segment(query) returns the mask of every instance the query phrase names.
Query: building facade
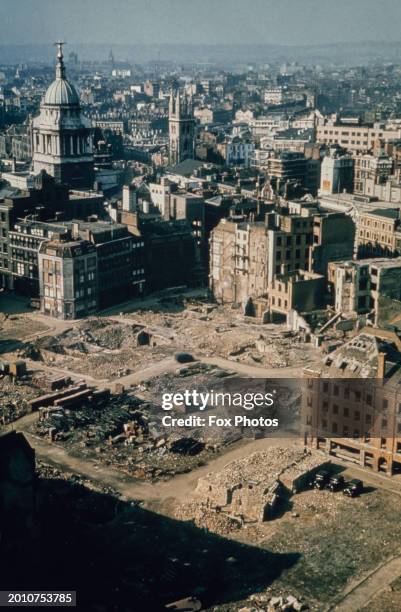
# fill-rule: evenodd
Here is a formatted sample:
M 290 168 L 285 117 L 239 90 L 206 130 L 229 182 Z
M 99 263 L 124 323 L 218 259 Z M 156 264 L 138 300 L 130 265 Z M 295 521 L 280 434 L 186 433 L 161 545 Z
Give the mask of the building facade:
M 43 314 L 62 319 L 76 319 L 94 314 L 98 307 L 98 274 L 96 246 L 87 241 L 81 240 L 62 241 L 56 240 L 42 243 L 39 252 L 39 275 L 41 310 Z

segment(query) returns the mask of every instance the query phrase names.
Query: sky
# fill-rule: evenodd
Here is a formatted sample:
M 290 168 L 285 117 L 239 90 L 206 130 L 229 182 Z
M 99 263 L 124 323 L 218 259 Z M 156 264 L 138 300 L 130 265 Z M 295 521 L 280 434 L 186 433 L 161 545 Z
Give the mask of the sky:
M 401 41 L 401 0 L 0 0 L 0 44 L 48 43 L 61 38 L 71 43 L 145 44 L 182 43 L 209 44 L 251 44 L 255 43 L 293 45 L 330 43 L 334 42 Z

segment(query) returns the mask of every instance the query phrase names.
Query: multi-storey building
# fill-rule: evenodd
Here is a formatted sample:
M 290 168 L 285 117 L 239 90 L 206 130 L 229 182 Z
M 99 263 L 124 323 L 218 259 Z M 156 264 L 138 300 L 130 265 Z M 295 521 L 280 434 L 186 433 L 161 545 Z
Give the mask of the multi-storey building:
M 366 314 L 370 314 L 370 320 L 376 325 L 385 324 L 390 319 L 400 314 L 401 294 L 401 258 L 388 259 L 383 258 L 379 259 L 353 260 L 329 263 L 329 271 L 328 278 L 333 287 L 335 310 L 347 316 L 356 316 Z
M 352 152 L 366 152 L 370 150 L 374 147 L 376 141 L 380 139 L 386 141 L 400 139 L 400 129 L 386 129 L 385 125 L 380 123 L 368 124 L 362 124 L 359 122 L 343 122 L 337 118 L 331 119 L 326 119 L 317 124 L 316 137 L 317 142 L 323 143 L 329 145 L 338 145 Z
M 39 276 L 41 307 L 41 312 L 52 317 L 64 319 L 75 319 L 87 316 L 95 313 L 98 307 L 98 266 L 96 248 L 94 244 L 84 240 L 74 240 L 66 241 L 54 240 L 41 243 L 39 251 Z
M 386 256 L 395 257 L 401 254 L 400 210 L 395 208 L 387 208 L 385 209 L 374 209 L 370 211 L 363 211 L 359 213 L 357 232 L 357 253 L 359 258 L 372 257 L 381 257 Z
M 321 166 L 321 174 L 319 195 L 325 195 L 343 192 L 344 191 L 352 192 L 353 188 L 354 170 L 354 159 L 348 154 L 341 153 L 332 147 L 328 156 L 324 156 Z
M 326 212 L 320 212 L 313 217 L 313 236 L 311 240 L 311 248 L 309 268 L 313 272 L 321 274 L 327 277 L 328 264 L 332 261 L 338 261 L 349 258 L 352 258 L 355 250 L 355 224 L 352 218 L 346 214 L 342 213 Z
M 145 288 L 145 268 L 144 243 L 142 239 L 130 234 L 126 225 L 99 221 L 91 222 L 85 222 L 77 221 L 70 224 L 73 239 L 82 239 L 94 245 L 96 250 L 97 258 L 97 296 L 99 309 L 133 296 L 141 296 Z
M 41 222 L 28 219 L 17 222 L 9 233 L 10 265 L 11 280 L 13 289 L 17 292 L 30 297 L 35 297 L 39 296 L 39 278 L 38 255 L 41 244 L 46 241 L 58 238 L 67 237 L 68 233 L 68 229 L 62 224 Z
M 255 149 L 255 145 L 249 137 L 232 136 L 234 137 L 227 138 L 221 143 L 217 144 L 217 151 L 225 161 L 226 165 L 230 166 L 233 165 L 242 165 L 246 167 L 250 166 L 251 157 Z
M 341 347 L 325 357 L 319 366 L 305 368 L 301 414 L 302 430 L 306 444 L 325 451 L 329 454 L 352 462 L 372 470 L 385 472 L 389 475 L 401 473 L 401 342 L 395 333 L 372 328 L 366 328 Z
M 378 195 L 376 186 L 382 186 L 387 182 L 393 171 L 394 162 L 389 156 L 382 153 L 379 155 L 356 153 L 354 156 L 355 165 L 354 176 L 354 193 L 359 194 L 373 196 Z
M 245 306 L 249 299 L 253 299 L 267 294 L 269 287 L 277 275 L 286 275 L 300 270 L 326 277 L 328 262 L 352 257 L 354 248 L 354 225 L 352 219 L 343 214 L 317 212 L 314 208 L 302 207 L 299 214 L 268 213 L 264 222 L 245 222 L 244 217 L 224 219 L 211 231 L 209 246 L 209 285 L 214 297 L 223 302 L 235 302 Z
M 283 320 L 287 321 L 291 311 L 295 310 L 301 314 L 323 308 L 325 303 L 325 291 L 326 281 L 324 276 L 310 272 L 301 270 L 297 270 L 289 273 L 275 276 L 268 287 L 268 307 L 270 314 L 270 319 L 279 321 Z

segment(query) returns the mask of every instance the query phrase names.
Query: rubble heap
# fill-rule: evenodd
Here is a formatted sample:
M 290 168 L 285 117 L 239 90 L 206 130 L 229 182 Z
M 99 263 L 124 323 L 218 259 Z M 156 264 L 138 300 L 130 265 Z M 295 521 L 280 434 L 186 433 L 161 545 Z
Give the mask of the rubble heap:
M 219 472 L 210 473 L 204 478 L 199 479 L 195 494 L 209 507 L 240 517 L 242 521 L 248 520 L 261 522 L 272 517 L 276 506 L 282 496 L 297 492 L 304 489 L 313 472 L 322 466 L 322 456 L 318 453 L 296 448 L 272 448 L 262 452 L 257 452 L 227 464 L 223 470 Z

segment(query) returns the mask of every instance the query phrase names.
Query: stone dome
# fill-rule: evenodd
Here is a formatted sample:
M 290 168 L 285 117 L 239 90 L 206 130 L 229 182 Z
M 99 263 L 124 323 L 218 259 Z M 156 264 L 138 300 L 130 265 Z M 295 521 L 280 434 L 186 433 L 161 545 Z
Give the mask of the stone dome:
M 75 87 L 64 78 L 56 78 L 47 90 L 44 99 L 44 104 L 51 105 L 79 105 L 79 97 Z

